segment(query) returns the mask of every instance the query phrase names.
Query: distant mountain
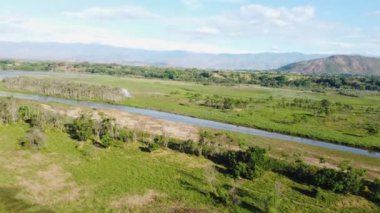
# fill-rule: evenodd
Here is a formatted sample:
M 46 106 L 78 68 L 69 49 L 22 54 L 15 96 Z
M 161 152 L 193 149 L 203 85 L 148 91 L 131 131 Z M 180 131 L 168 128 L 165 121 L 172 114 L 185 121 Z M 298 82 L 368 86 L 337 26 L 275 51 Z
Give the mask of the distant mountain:
M 380 75 L 380 58 L 368 57 L 361 56 L 341 55 L 335 55 L 325 58 L 319 59 L 300 62 L 287 65 L 280 68 L 279 70 L 288 72 L 292 73 L 309 74 L 321 74 L 325 73 L 336 74 L 351 74 L 374 75 Z
M 152 51 L 148 50 L 124 48 L 94 44 L 74 44 L 52 43 L 44 43 L 24 42 L 20 43 L 6 42 L 0 42 L 0 58 L 15 59 L 42 60 L 80 61 L 111 63 L 117 63 L 133 65 L 142 65 L 163 66 L 192 68 L 215 69 L 250 69 L 259 70 L 276 69 L 287 64 L 307 60 L 325 57 L 324 55 L 310 54 L 310 55 L 298 53 L 269 53 L 247 54 L 213 54 L 197 53 L 182 51 Z

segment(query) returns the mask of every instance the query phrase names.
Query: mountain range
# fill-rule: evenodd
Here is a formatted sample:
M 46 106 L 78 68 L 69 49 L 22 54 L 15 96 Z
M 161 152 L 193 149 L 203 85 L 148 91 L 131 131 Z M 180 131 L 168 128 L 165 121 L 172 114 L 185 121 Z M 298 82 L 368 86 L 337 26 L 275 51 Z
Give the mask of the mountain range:
M 36 60 L 81 61 L 108 63 L 116 63 L 132 65 L 144 65 L 168 67 L 196 68 L 205 69 L 229 69 L 233 70 L 237 69 L 264 70 L 275 69 L 288 64 L 308 60 L 326 57 L 326 55 L 294 53 L 270 53 L 244 54 L 221 54 L 199 53 L 180 51 L 156 51 L 125 48 L 95 44 L 77 44 L 51 43 L 23 42 L 19 43 L 9 42 L 0 42 L 0 58 L 13 59 Z
M 145 66 L 172 67 L 210 69 L 237 70 L 272 70 L 282 72 L 301 74 L 321 74 L 325 73 L 336 74 L 351 74 L 374 75 L 380 75 L 380 58 L 360 56 L 361 55 L 328 55 L 314 54 L 292 53 L 275 53 L 239 54 L 222 54 L 200 53 L 181 51 L 157 51 L 117 47 L 97 44 L 64 43 L 40 42 L 0 42 L 0 59 L 40 60 L 80 62 L 110 63 L 114 63 L 130 65 Z

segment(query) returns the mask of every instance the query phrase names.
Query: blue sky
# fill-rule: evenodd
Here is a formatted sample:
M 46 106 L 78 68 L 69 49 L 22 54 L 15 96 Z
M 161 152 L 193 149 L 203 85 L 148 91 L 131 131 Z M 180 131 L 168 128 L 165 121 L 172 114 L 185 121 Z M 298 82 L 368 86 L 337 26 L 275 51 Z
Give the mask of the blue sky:
M 48 41 L 70 43 L 95 43 L 126 47 L 159 50 L 181 50 L 219 53 L 223 52 L 234 53 L 281 52 L 328 53 L 380 55 L 380 0 L 311 0 L 307 1 L 295 0 L 274 0 L 270 1 L 236 0 L 168 0 L 154 1 L 142 0 L 138 1 L 118 0 L 82 0 L 78 1 L 66 0 L 18 0 L 10 1 L 0 0 L 0 41 Z

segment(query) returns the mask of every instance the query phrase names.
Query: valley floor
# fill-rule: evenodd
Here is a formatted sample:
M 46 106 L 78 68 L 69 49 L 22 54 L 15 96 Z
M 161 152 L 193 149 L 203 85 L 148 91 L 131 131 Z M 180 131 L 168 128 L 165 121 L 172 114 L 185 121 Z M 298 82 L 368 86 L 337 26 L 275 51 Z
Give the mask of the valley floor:
M 371 131 L 380 127 L 380 98 L 379 93 L 364 93 L 359 97 L 350 97 L 341 95 L 330 89 L 322 93 L 302 90 L 240 85 L 236 86 L 202 85 L 194 83 L 158 80 L 121 77 L 104 76 L 84 74 L 38 73 L 37 78 L 60 79 L 74 82 L 112 86 L 127 89 L 132 97 L 126 99 L 118 104 L 153 109 L 240 125 L 293 135 L 323 140 L 346 145 L 376 150 L 380 150 L 380 133 Z M 231 109 L 219 109 L 205 105 L 210 97 L 213 101 L 228 98 L 234 101 L 247 101 L 249 105 L 242 107 L 235 107 Z M 330 105 L 329 115 L 320 114 L 319 103 L 323 100 L 327 100 Z M 21 89 L 10 91 L 27 92 L 27 90 Z M 2 90 L 10 90 L 0 84 Z

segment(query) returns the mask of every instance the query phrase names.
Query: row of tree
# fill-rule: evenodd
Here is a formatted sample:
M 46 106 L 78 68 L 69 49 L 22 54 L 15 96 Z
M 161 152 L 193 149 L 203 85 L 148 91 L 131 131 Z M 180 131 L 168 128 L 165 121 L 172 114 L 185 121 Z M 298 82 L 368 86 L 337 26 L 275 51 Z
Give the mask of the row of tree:
M 228 97 L 224 97 L 219 95 L 216 95 L 212 96 L 207 96 L 202 104 L 203 105 L 208 107 L 212 107 L 212 108 L 225 110 L 226 109 L 231 109 L 238 108 L 242 109 L 247 108 L 249 103 L 250 103 L 249 100 L 240 99 Z
M 276 72 L 239 71 L 222 71 L 216 70 L 212 71 L 208 70 L 152 67 L 134 66 L 111 64 L 70 63 L 56 62 L 18 62 L 11 60 L 0 60 L 0 70 L 19 70 L 42 71 L 70 71 L 112 75 L 129 76 L 138 76 L 148 78 L 155 78 L 182 81 L 190 81 L 203 83 L 207 84 L 211 83 L 224 84 L 255 84 L 270 87 L 278 87 L 315 88 L 349 89 L 354 90 L 367 90 L 380 91 L 380 76 L 374 76 L 340 75 L 324 75 L 320 76 L 312 75 L 300 75 L 296 77 L 293 75 Z
M 58 80 L 46 79 L 40 79 L 28 77 L 16 77 L 14 78 L 5 78 L 3 81 L 5 87 L 9 89 L 16 90 L 25 90 L 30 92 L 34 92 L 46 95 L 55 96 L 71 99 L 82 100 L 96 100 L 112 102 L 117 102 L 123 100 L 125 96 L 120 88 L 115 88 L 107 86 L 72 82 L 63 82 Z

